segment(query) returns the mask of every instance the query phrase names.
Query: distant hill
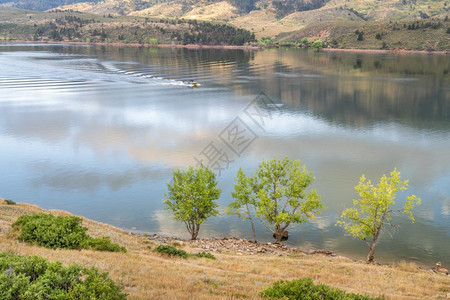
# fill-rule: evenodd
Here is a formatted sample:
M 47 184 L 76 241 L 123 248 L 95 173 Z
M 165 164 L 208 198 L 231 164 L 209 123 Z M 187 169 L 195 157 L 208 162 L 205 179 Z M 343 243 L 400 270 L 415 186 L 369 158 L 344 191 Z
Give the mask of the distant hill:
M 12 7 L 26 9 L 39 11 L 43 11 L 61 6 L 68 5 L 80 2 L 96 2 L 100 0 L 0 0 L 0 4 L 7 4 Z
M 382 21 L 389 22 L 415 20 L 423 20 L 434 17 L 444 17 L 449 14 L 450 6 L 446 1 L 436 0 L 303 0 L 170 0 L 104 0 L 100 2 L 86 2 L 63 6 L 62 8 L 97 14 L 129 15 L 158 18 L 176 18 L 193 19 L 217 22 L 225 22 L 255 32 L 257 37 L 268 36 L 274 37 L 280 33 L 291 32 L 302 29 L 310 25 L 323 22 Z
M 270 43 L 281 42 L 298 42 L 306 38 L 310 41 L 319 39 L 336 48 L 438 50 L 450 50 L 450 2 L 442 0 L 100 0 L 40 0 L 0 0 L 0 26 L 7 18 L 23 14 L 21 18 L 16 18 L 0 27 L 0 38 L 27 38 L 37 39 L 59 37 L 64 40 L 79 39 L 99 40 L 94 33 L 103 32 L 109 37 L 100 40 L 139 42 L 153 38 L 165 43 L 185 43 L 192 40 L 209 41 L 210 37 L 205 37 L 206 28 L 199 30 L 188 21 L 205 21 L 217 25 L 223 24 L 243 29 Z M 76 25 L 77 34 L 69 30 L 65 20 L 54 26 L 56 12 L 76 13 L 77 18 L 96 20 L 88 25 L 82 24 Z M 1 6 L 39 10 L 48 9 L 48 14 L 38 16 L 46 21 L 39 23 L 37 12 L 22 12 L 1 10 Z M 218 42 L 212 37 L 212 43 Z M 16 26 L 14 32 L 11 26 Z

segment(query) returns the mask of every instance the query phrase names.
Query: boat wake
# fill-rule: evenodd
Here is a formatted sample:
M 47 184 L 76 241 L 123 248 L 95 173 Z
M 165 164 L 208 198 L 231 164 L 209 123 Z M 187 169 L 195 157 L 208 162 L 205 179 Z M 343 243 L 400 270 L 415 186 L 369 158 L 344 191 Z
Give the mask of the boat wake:
M 113 63 L 106 63 L 105 62 L 101 63 L 104 69 L 103 71 L 107 71 L 108 74 L 113 74 L 125 76 L 129 78 L 133 78 L 134 83 L 137 79 L 141 83 L 151 83 L 157 85 L 182 86 L 192 88 L 196 88 L 202 86 L 198 82 L 191 80 L 180 80 L 167 78 L 160 76 L 158 76 L 144 72 L 141 70 L 123 69 L 117 66 Z

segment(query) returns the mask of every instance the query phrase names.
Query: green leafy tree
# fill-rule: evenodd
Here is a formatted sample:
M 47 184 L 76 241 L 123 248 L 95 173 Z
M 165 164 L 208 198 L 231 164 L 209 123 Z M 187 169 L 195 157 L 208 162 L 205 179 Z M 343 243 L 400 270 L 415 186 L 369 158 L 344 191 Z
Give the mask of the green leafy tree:
M 174 219 L 184 222 L 188 231 L 191 235 L 192 241 L 197 238 L 201 224 L 210 216 L 215 216 L 219 213 L 217 209 L 218 205 L 215 201 L 219 198 L 221 191 L 217 186 L 216 175 L 210 170 L 202 165 L 198 168 L 190 167 L 187 171 L 177 170 L 173 171 L 173 180 L 172 184 L 167 184 L 169 192 L 165 194 L 165 198 L 163 202 L 167 209 L 171 210 L 174 214 Z
M 313 188 L 307 195 L 305 191 L 314 180 L 314 176 L 306 170 L 299 160 L 291 161 L 286 157 L 280 160 L 275 158 L 267 161 L 263 160 L 260 164 L 252 177 L 248 177 L 240 170 L 236 179 L 235 190 L 232 195 L 237 200 L 229 206 L 235 210 L 239 207 L 245 207 L 247 217 L 249 214 L 248 206 L 254 206 L 256 212 L 256 216 L 267 229 L 271 230 L 277 244 L 286 235 L 288 226 L 292 223 L 303 223 L 314 217 L 314 213 L 319 213 L 324 207 L 321 202 L 320 197 Z
M 391 222 L 392 216 L 401 212 L 407 215 L 412 222 L 414 221 L 412 210 L 415 206 L 420 204 L 421 199 L 413 195 L 406 197 L 405 203 L 403 207 L 399 209 L 393 209 L 395 202 L 397 192 L 406 190 L 408 186 L 408 180 L 400 181 L 400 173 L 395 169 L 390 173 L 390 177 L 382 176 L 378 185 L 374 185 L 363 175 L 355 189 L 359 194 L 360 199 L 353 201 L 353 208 L 348 208 L 343 211 L 341 218 L 336 225 L 342 227 L 353 236 L 362 240 L 369 246 L 369 253 L 366 261 L 371 264 L 374 260 L 374 252 L 377 245 L 380 234 L 386 226 L 395 227 Z
M 316 40 L 312 43 L 312 47 L 316 49 L 317 53 L 320 49 L 321 48 L 323 48 L 323 42 L 320 40 Z
M 227 213 L 236 215 L 240 217 L 245 221 L 248 219 L 250 221 L 252 229 L 255 244 L 257 242 L 255 226 L 254 225 L 254 221 L 252 216 L 251 207 L 255 207 L 255 198 L 251 197 L 252 191 L 251 183 L 242 170 L 242 168 L 240 168 L 237 175 L 236 182 L 234 185 L 234 192 L 231 193 L 235 201 L 229 204 L 229 206 L 227 209 Z
M 306 37 L 303 37 L 300 41 L 300 43 L 304 46 L 309 46 L 311 44 Z
M 273 44 L 275 43 L 271 37 L 267 36 L 266 37 L 262 37 L 260 40 L 261 43 L 265 45 L 269 44 Z

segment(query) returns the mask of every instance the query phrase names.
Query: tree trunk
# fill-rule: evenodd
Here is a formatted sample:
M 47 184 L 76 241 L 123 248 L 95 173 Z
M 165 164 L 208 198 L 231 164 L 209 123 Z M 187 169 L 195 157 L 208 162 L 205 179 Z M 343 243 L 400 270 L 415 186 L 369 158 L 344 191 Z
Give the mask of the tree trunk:
M 275 242 L 276 244 L 280 243 L 282 236 L 282 232 L 280 232 L 280 226 L 278 225 L 275 226 L 275 232 L 274 230 L 273 237 L 275 238 Z
M 196 240 L 199 232 L 200 224 L 193 224 L 193 229 L 191 237 L 191 240 Z
M 250 218 L 252 228 L 253 234 L 254 242 L 257 243 L 256 234 L 255 228 L 254 225 L 253 220 Z
M 253 220 L 251 215 L 250 210 L 248 206 L 248 204 L 246 204 L 247 213 L 249 220 L 250 220 L 253 233 L 254 242 L 257 243 L 256 235 L 256 231 L 255 229 Z
M 278 225 L 275 229 L 275 233 L 274 231 L 273 236 L 275 239 L 276 240 L 275 243 L 280 243 L 283 238 L 287 239 L 288 237 L 288 230 L 287 232 L 284 228 L 280 228 Z
M 369 263 L 369 264 L 374 262 L 374 253 L 375 247 L 373 246 L 371 247 L 370 247 L 368 256 L 367 257 L 366 262 Z
M 366 260 L 367 263 L 373 263 L 374 261 L 374 252 L 377 244 L 378 236 L 377 234 L 375 237 L 375 239 L 372 244 L 373 245 L 368 244 L 369 246 L 369 253 Z
M 185 221 L 185 224 L 188 231 L 191 235 L 191 240 L 196 240 L 197 237 L 199 232 L 200 224 L 196 224 L 192 221 Z
M 374 225 L 374 226 L 376 230 L 375 236 L 374 234 L 372 241 L 372 244 L 371 244 L 366 240 L 365 240 L 367 244 L 369 247 L 369 253 L 366 260 L 367 263 L 373 263 L 374 261 L 374 252 L 377 245 L 378 239 L 382 229 L 382 225 L 383 223 L 386 218 L 386 213 L 384 213 L 382 217 L 381 224 L 377 229 L 376 224 L 375 222 Z

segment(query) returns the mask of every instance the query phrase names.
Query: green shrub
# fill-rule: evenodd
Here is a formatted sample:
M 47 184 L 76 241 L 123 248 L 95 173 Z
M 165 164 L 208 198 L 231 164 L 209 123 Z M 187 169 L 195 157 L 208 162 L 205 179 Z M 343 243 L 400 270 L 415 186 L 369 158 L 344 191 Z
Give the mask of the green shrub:
M 118 252 L 122 252 L 126 253 L 126 248 L 118 245 L 118 244 L 111 243 L 109 237 L 103 237 L 101 238 L 92 238 L 88 239 L 86 243 L 84 244 L 85 248 L 101 251 Z
M 154 251 L 164 255 L 172 256 L 176 256 L 184 258 L 193 257 L 205 258 L 212 259 L 216 259 L 214 255 L 210 253 L 204 252 L 202 252 L 191 254 L 183 250 L 178 249 L 170 245 L 158 245 L 160 246 L 156 247 Z
M 18 239 L 22 241 L 53 249 L 57 248 L 74 249 L 90 249 L 103 251 L 120 252 L 118 251 L 126 252 L 126 249 L 110 242 L 109 238 L 100 238 L 98 239 L 90 237 L 86 232 L 87 228 L 81 226 L 82 219 L 74 216 L 54 216 L 50 214 L 36 214 L 32 215 L 24 215 L 19 217 L 15 223 L 13 223 L 13 228 L 20 231 Z
M 109 278 L 107 273 L 99 274 L 96 268 L 87 269 L 78 265 L 72 265 L 64 268 L 60 262 L 50 263 L 45 259 L 37 256 L 27 257 L 20 256 L 8 253 L 0 253 L 0 299 L 4 300 L 15 299 L 106 299 L 117 300 L 126 299 L 126 294 L 121 292 L 123 287 L 115 283 Z
M 6 199 L 4 200 L 7 205 L 14 205 L 17 203 L 12 200 Z
M 81 219 L 74 216 L 55 216 L 48 214 L 37 214 L 33 215 L 24 215 L 18 218 L 16 222 L 13 224 L 13 228 L 20 230 L 19 240 L 35 244 L 49 248 L 57 248 L 80 249 L 83 242 L 87 240 L 89 237 L 86 232 L 87 228 L 81 226 Z
M 154 251 L 159 253 L 162 254 L 170 256 L 176 256 L 184 258 L 187 258 L 189 255 L 186 251 L 177 249 L 175 247 L 168 245 L 159 245 Z
M 215 260 L 216 258 L 213 254 L 205 252 L 200 252 L 198 253 L 192 254 L 192 256 L 203 258 L 206 258 Z
M 278 299 L 298 299 L 321 300 L 329 299 L 330 300 L 368 300 L 375 299 L 364 295 L 351 293 L 347 293 L 341 290 L 332 288 L 323 284 L 315 285 L 310 278 L 301 278 L 301 279 L 289 281 L 283 281 L 283 280 L 275 282 L 271 287 L 263 291 L 260 295 L 265 298 Z

